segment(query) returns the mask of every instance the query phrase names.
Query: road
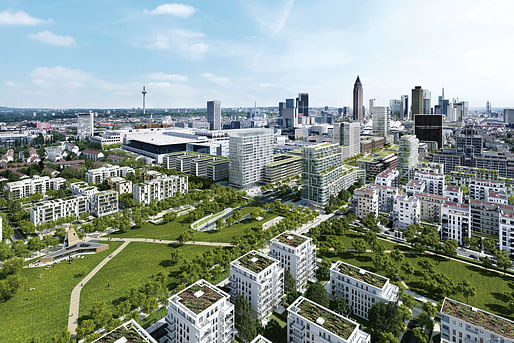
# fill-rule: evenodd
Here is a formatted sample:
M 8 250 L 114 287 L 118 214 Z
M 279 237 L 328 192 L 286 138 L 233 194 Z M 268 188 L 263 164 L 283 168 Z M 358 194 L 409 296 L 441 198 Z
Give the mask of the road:
M 83 279 L 75 286 L 71 294 L 69 311 L 68 326 L 68 330 L 71 334 L 71 340 L 76 339 L 76 331 L 78 323 L 79 308 L 80 302 L 80 294 L 81 290 L 88 281 L 106 264 L 126 247 L 131 241 L 126 241 L 111 254 L 103 260 Z

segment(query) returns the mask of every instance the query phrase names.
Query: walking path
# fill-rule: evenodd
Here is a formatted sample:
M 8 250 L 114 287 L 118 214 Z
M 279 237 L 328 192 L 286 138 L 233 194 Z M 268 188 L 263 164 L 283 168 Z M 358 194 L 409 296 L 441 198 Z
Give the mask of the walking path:
M 76 338 L 76 331 L 78 323 L 79 308 L 80 300 L 80 294 L 81 290 L 86 283 L 106 264 L 127 246 L 131 241 L 125 241 L 122 245 L 111 254 L 102 261 L 83 279 L 75 286 L 71 294 L 69 311 L 68 326 L 68 330 L 71 334 L 71 338 L 72 340 Z
M 231 247 L 234 245 L 230 243 L 215 242 L 193 241 L 189 241 L 181 243 L 182 242 L 171 240 L 164 240 L 148 238 L 106 238 L 102 240 L 111 241 L 134 242 L 158 243 L 159 244 L 178 244 L 195 245 L 199 245 L 219 247 Z

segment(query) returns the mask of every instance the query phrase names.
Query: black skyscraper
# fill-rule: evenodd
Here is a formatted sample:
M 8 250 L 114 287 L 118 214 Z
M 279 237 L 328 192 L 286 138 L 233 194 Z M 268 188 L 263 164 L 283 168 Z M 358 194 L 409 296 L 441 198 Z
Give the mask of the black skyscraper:
M 298 113 L 303 115 L 304 116 L 308 116 L 309 114 L 309 97 L 308 93 L 299 93 L 297 100 L 298 100 Z
M 443 148 L 442 137 L 443 139 L 442 130 L 442 115 L 424 114 L 414 114 L 415 128 L 415 134 L 417 138 L 421 141 L 434 141 L 438 143 L 438 148 Z
M 356 80 L 354 85 L 353 96 L 353 117 L 354 121 L 362 121 L 363 119 L 363 90 L 361 82 L 359 76 L 358 76 Z

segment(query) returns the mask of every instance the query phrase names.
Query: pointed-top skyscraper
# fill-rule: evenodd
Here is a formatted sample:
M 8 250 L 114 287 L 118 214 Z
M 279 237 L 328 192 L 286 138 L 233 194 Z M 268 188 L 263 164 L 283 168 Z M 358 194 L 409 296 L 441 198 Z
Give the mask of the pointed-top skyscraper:
M 362 121 L 363 119 L 363 91 L 362 84 L 358 75 L 354 85 L 353 96 L 353 120 L 356 121 Z

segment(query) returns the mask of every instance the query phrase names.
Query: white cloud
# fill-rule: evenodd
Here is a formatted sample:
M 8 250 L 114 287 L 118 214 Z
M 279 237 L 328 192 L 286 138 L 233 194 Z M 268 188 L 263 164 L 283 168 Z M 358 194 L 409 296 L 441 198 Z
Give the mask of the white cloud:
M 14 25 L 33 26 L 46 23 L 51 23 L 53 20 L 45 20 L 37 18 L 31 16 L 27 13 L 23 11 L 7 11 L 0 12 L 0 25 Z
M 160 72 L 155 72 L 157 73 L 151 73 L 146 75 L 147 78 L 151 80 L 171 81 L 184 82 L 188 80 L 187 76 L 182 75 L 178 74 L 168 74 Z
M 172 15 L 177 17 L 186 18 L 191 17 L 197 10 L 192 6 L 183 4 L 175 3 L 171 3 L 169 4 L 163 4 L 152 10 L 145 10 L 145 13 L 156 15 Z
M 227 77 L 217 76 L 211 73 L 202 73 L 201 76 L 211 82 L 218 85 L 225 85 L 229 83 L 230 83 L 230 79 Z
M 273 3 L 263 2 L 261 0 L 245 1 L 248 11 L 252 13 L 252 17 L 254 17 L 263 31 L 273 36 L 274 36 L 280 33 L 284 27 L 294 6 L 295 0 L 291 0 L 273 1 Z
M 199 32 L 177 29 L 167 31 L 155 34 L 152 38 L 150 44 L 145 45 L 146 48 L 156 50 L 168 50 L 181 53 L 182 54 L 193 59 L 202 58 L 209 49 L 208 45 L 201 40 L 206 36 L 201 32 Z
M 15 87 L 16 85 L 16 83 L 12 81 L 8 80 L 4 82 L 5 86 L 10 87 Z
M 58 35 L 53 33 L 49 31 L 42 31 L 37 33 L 29 35 L 29 38 L 38 41 L 48 44 L 58 46 L 64 47 L 68 47 L 75 46 L 76 43 L 73 37 L 65 35 Z

